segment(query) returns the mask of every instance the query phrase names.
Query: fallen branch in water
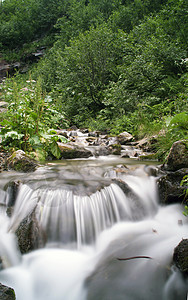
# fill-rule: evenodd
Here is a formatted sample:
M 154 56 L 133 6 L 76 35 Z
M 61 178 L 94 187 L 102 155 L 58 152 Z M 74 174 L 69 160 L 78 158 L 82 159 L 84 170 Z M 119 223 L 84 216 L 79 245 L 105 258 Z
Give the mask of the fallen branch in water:
M 154 259 L 152 257 L 146 256 L 132 256 L 134 257 L 122 258 L 118 258 L 116 259 L 121 261 L 124 260 L 125 261 L 139 258 L 150 259 Z

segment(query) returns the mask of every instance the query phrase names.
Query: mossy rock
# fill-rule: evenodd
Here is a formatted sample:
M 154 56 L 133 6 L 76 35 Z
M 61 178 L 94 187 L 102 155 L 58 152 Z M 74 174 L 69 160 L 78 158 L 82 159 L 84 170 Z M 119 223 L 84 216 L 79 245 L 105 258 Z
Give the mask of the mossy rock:
M 71 145 L 64 144 L 62 143 L 58 143 L 59 148 L 61 152 L 61 158 L 68 159 L 83 158 L 87 158 L 91 156 L 93 156 L 92 155 L 91 151 L 88 150 L 83 147 L 79 147 Z
M 129 133 L 125 131 L 125 132 L 120 133 L 117 137 L 118 140 L 121 145 L 124 145 L 131 142 L 133 140 L 133 136 Z
M 174 143 L 171 148 L 167 158 L 164 165 L 164 169 L 168 170 L 169 171 L 174 171 L 178 170 L 182 168 L 188 168 L 188 141 L 184 140 L 182 140 Z
M 110 153 L 111 154 L 116 155 L 120 155 L 121 153 L 121 144 L 111 144 L 108 148 L 108 149 Z
M 36 170 L 38 166 L 38 163 L 27 155 L 26 154 L 25 152 L 21 150 L 16 150 L 7 160 L 7 167 L 8 169 L 12 169 L 19 172 L 32 172 Z
M 181 185 L 181 182 L 184 176 L 188 175 L 188 169 L 181 169 L 175 172 L 168 172 L 168 174 L 161 176 L 157 181 L 157 183 L 159 194 L 160 203 L 164 204 L 181 203 L 185 202 L 186 201 L 185 192 L 185 187 Z
M 15 300 L 16 298 L 14 290 L 12 288 L 5 286 L 0 283 L 0 300 Z
M 173 259 L 174 263 L 185 276 L 188 276 L 188 239 L 183 239 L 174 250 Z
M 17 237 L 18 241 L 18 245 L 21 253 L 24 254 L 37 249 L 42 248 L 45 246 L 46 241 L 46 237 L 44 232 L 42 228 L 39 224 L 36 218 L 35 213 L 35 208 L 31 213 L 22 220 L 20 224 L 15 233 Z
M 146 160 L 157 160 L 156 154 L 154 153 L 149 153 L 151 154 L 141 155 L 139 156 L 139 160 L 143 161 Z

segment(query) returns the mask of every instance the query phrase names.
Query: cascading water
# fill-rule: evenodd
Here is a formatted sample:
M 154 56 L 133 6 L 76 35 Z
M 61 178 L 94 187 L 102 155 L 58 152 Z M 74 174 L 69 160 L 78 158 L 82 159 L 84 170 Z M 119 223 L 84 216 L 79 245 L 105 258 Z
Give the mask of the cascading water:
M 34 173 L 25 178 L 25 174 L 20 174 L 19 178 L 21 182 L 17 191 L 15 204 L 10 218 L 6 214 L 6 207 L 10 200 L 9 189 L 3 190 L 8 181 L 18 179 L 18 173 L 1 174 L 1 209 L 0 220 L 1 224 L 0 233 L 0 255 L 3 260 L 4 268 L 0 272 L 0 282 L 15 289 L 17 300 L 119 300 L 123 299 L 130 300 L 186 300 L 187 288 L 188 283 L 176 269 L 171 266 L 172 257 L 174 248 L 182 239 L 187 237 L 188 227 L 188 219 L 182 215 L 182 205 L 171 205 L 162 207 L 158 203 L 155 179 L 145 174 L 143 166 L 138 167 L 134 163 L 122 172 L 121 165 L 130 163 L 129 160 L 111 157 L 105 158 L 98 158 L 87 160 L 77 160 L 44 166 Z M 35 212 L 35 217 L 46 237 L 46 248 L 36 250 L 21 256 L 18 250 L 14 234 L 20 223 L 31 212 Z

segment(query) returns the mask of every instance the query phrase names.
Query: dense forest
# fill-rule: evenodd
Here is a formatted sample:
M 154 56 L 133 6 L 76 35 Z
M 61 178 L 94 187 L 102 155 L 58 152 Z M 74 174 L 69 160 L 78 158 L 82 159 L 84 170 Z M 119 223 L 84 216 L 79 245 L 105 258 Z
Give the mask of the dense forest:
M 55 146 L 58 137 L 54 135 L 55 129 L 69 127 L 73 125 L 92 130 L 107 130 L 109 134 L 114 135 L 124 131 L 130 132 L 137 139 L 146 136 L 157 135 L 156 151 L 158 159 L 163 159 L 174 141 L 187 138 L 188 122 L 188 75 L 187 70 L 188 58 L 188 2 L 183 0 L 21 0 L 4 0 L 0 5 L 0 48 L 1 58 L 9 63 L 20 61 L 24 66 L 20 72 L 15 70 L 14 76 L 9 76 L 0 83 L 1 101 L 8 101 L 8 110 L 0 115 L 2 128 L 1 135 L 4 148 L 21 148 L 29 152 L 38 149 L 43 149 Z M 42 50 L 44 54 L 41 58 L 32 62 L 30 54 Z

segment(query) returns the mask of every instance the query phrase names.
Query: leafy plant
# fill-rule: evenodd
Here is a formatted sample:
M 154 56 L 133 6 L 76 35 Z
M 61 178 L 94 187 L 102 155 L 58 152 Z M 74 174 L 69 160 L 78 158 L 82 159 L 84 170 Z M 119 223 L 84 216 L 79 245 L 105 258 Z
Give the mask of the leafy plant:
M 185 111 L 181 113 L 176 115 L 172 117 L 167 117 L 165 127 L 164 125 L 162 133 L 159 137 L 158 144 L 158 156 L 160 159 L 164 159 L 167 155 L 172 145 L 175 141 L 188 138 L 188 133 L 187 135 L 188 129 L 188 115 Z
M 11 148 L 16 149 L 22 149 L 29 152 L 37 149 L 43 147 L 46 153 L 51 153 L 54 157 L 59 158 L 60 156 L 58 149 L 57 141 L 60 140 L 64 142 L 67 142 L 66 138 L 57 135 L 52 130 L 49 134 L 45 134 L 51 126 L 66 125 L 64 114 L 57 111 L 52 99 L 46 95 L 44 91 L 42 90 L 40 78 L 37 81 L 30 79 L 25 82 L 21 84 L 14 79 L 7 81 L 7 85 L 4 86 L 4 100 L 9 102 L 6 118 L 0 123 L 3 127 L 1 131 L 2 144 L 6 149 L 10 150 Z
M 180 184 L 180 185 L 185 187 L 184 193 L 186 202 L 188 202 L 188 175 L 185 175 L 182 180 Z M 186 216 L 188 216 L 188 205 L 185 205 L 184 212 L 182 213 Z

